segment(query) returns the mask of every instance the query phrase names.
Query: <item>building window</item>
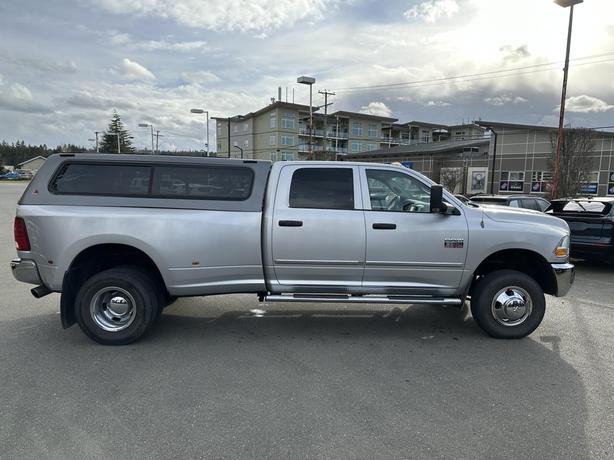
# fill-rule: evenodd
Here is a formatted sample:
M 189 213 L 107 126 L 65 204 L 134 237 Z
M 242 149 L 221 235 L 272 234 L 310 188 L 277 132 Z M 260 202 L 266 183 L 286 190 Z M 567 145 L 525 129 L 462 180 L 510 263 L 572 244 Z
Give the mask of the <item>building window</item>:
M 295 118 L 293 113 L 288 112 L 284 112 L 283 114 L 282 121 L 282 126 L 280 126 L 284 129 L 294 129 L 295 127 Z
M 217 151 L 221 151 L 222 150 L 222 146 L 221 143 L 218 142 L 217 145 Z
M 273 146 L 276 145 L 277 142 L 276 135 L 270 135 L 269 138 L 269 145 Z
M 281 153 L 281 161 L 293 161 L 294 159 L 294 153 L 285 151 L 284 151 L 282 152 Z
M 531 193 L 545 193 L 550 191 L 551 180 L 552 178 L 550 173 L 546 171 L 532 171 L 531 186 Z
M 217 124 L 217 135 L 220 136 L 222 131 L 222 125 L 219 121 Z
M 377 124 L 370 124 L 368 128 L 368 137 L 370 138 L 374 138 L 378 137 L 379 133 L 379 128 Z
M 245 140 L 243 144 L 244 144 L 244 147 L 248 147 L 249 145 L 249 140 Z
M 360 152 L 362 148 L 362 146 L 360 142 L 351 142 L 351 151 L 354 152 Z
M 426 130 L 422 130 L 421 133 L 421 142 L 425 143 L 429 143 L 431 138 L 430 131 Z
M 234 141 L 233 144 L 234 147 L 238 146 L 238 141 Z
M 501 173 L 500 186 L 498 190 L 508 192 L 522 192 L 524 185 L 524 172 L 516 171 L 503 171 Z
M 233 128 L 233 132 L 236 133 L 238 133 L 238 126 L 235 124 Z
M 608 179 L 609 177 L 608 183 L 607 195 L 614 195 L 614 171 L 610 171 L 609 174 Z
M 276 152 L 271 152 L 270 157 L 272 162 L 276 161 L 277 157 L 277 156 Z
M 580 193 L 584 194 L 595 195 L 598 193 L 599 177 L 599 171 L 594 171 L 586 174 L 580 188 Z
M 378 147 L 377 144 L 373 144 L 369 143 L 371 144 L 367 144 L 367 151 L 372 151 L 377 150 Z
M 465 131 L 459 131 L 455 132 L 455 141 L 461 141 L 465 140 Z
M 243 126 L 243 130 L 244 132 L 248 132 L 249 127 L 248 123 L 244 123 Z
M 294 137 L 292 136 L 282 135 L 281 138 L 281 144 L 284 145 L 294 145 Z
M 276 112 L 272 112 L 270 115 L 270 128 L 276 128 L 277 126 L 276 119 L 277 121 Z
M 357 136 L 359 137 L 363 135 L 363 131 L 362 124 L 359 122 L 353 122 L 352 125 L 352 134 L 353 136 Z

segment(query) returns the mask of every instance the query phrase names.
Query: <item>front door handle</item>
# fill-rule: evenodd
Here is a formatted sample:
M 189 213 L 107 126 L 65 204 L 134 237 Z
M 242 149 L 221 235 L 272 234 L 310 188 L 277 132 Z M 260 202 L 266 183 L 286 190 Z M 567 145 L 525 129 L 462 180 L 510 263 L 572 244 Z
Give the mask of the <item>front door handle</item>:
M 395 230 L 396 228 L 396 224 L 390 223 L 374 223 L 372 226 L 373 229 L 388 230 Z
M 281 227 L 300 227 L 304 226 L 302 221 L 292 220 L 280 220 L 277 224 Z

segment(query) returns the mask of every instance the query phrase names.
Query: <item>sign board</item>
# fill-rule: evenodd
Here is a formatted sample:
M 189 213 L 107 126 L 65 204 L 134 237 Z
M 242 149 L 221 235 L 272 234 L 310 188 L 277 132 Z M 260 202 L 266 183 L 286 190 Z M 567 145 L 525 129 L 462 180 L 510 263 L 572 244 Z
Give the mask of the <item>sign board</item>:
M 466 187 L 467 193 L 471 195 L 479 193 L 486 193 L 487 186 L 488 172 L 488 168 L 482 167 L 467 167 L 467 180 Z

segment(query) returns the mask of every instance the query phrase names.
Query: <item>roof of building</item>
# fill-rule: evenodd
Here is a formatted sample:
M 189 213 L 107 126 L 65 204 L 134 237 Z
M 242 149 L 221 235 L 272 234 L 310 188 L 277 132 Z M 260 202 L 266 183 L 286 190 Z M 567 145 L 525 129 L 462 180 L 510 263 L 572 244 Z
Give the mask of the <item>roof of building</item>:
M 555 131 L 559 128 L 551 126 L 521 124 L 502 122 L 491 121 L 481 120 L 476 120 L 474 123 L 482 127 L 487 128 L 504 128 L 515 129 L 523 131 L 531 130 L 546 131 Z M 614 132 L 608 131 L 600 131 L 594 130 L 594 132 L 600 134 L 605 135 L 614 136 Z M 582 129 L 582 127 L 577 127 L 578 129 Z M 591 129 L 590 127 L 585 129 Z
M 356 118 L 363 118 L 372 120 L 383 121 L 392 123 L 398 121 L 398 118 L 387 117 L 376 115 L 356 112 L 342 111 L 338 111 L 331 114 L 331 116 L 347 117 Z
M 282 101 L 277 101 L 254 112 L 250 112 L 244 115 L 236 115 L 231 117 L 232 121 L 248 119 L 278 108 L 283 108 L 306 111 L 309 111 L 309 105 L 296 104 Z M 212 117 L 212 119 L 224 121 L 228 120 L 228 117 Z M 319 107 L 315 106 L 312 106 L 312 112 L 319 110 Z
M 448 127 L 447 125 L 418 121 L 411 121 L 409 122 L 403 123 L 403 125 L 408 126 L 416 126 L 421 127 L 432 128 L 447 129 Z
M 42 156 L 36 156 L 36 157 L 29 159 L 23 162 L 18 164 L 17 166 L 22 166 L 39 159 L 42 159 L 44 162 L 46 159 L 46 158 Z
M 405 156 L 415 154 L 421 154 L 444 153 L 450 151 L 459 152 L 457 150 L 472 147 L 476 147 L 489 145 L 490 139 L 486 138 L 463 141 L 447 141 L 424 143 L 410 145 L 406 145 L 389 148 L 357 153 L 348 154 L 343 157 L 348 158 L 359 158 L 384 156 L 382 157 Z

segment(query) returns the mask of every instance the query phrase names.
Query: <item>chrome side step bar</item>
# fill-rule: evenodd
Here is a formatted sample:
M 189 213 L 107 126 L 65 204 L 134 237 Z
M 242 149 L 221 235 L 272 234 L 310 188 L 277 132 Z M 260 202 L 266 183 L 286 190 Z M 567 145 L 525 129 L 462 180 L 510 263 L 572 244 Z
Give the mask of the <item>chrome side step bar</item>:
M 266 302 L 308 302 L 329 303 L 380 304 L 429 304 L 459 306 L 462 304 L 462 300 L 458 298 L 444 298 L 409 296 L 386 296 L 364 295 L 347 295 L 343 294 L 339 295 L 332 294 L 323 296 L 307 294 L 283 294 L 279 295 L 264 295 L 260 300 Z

